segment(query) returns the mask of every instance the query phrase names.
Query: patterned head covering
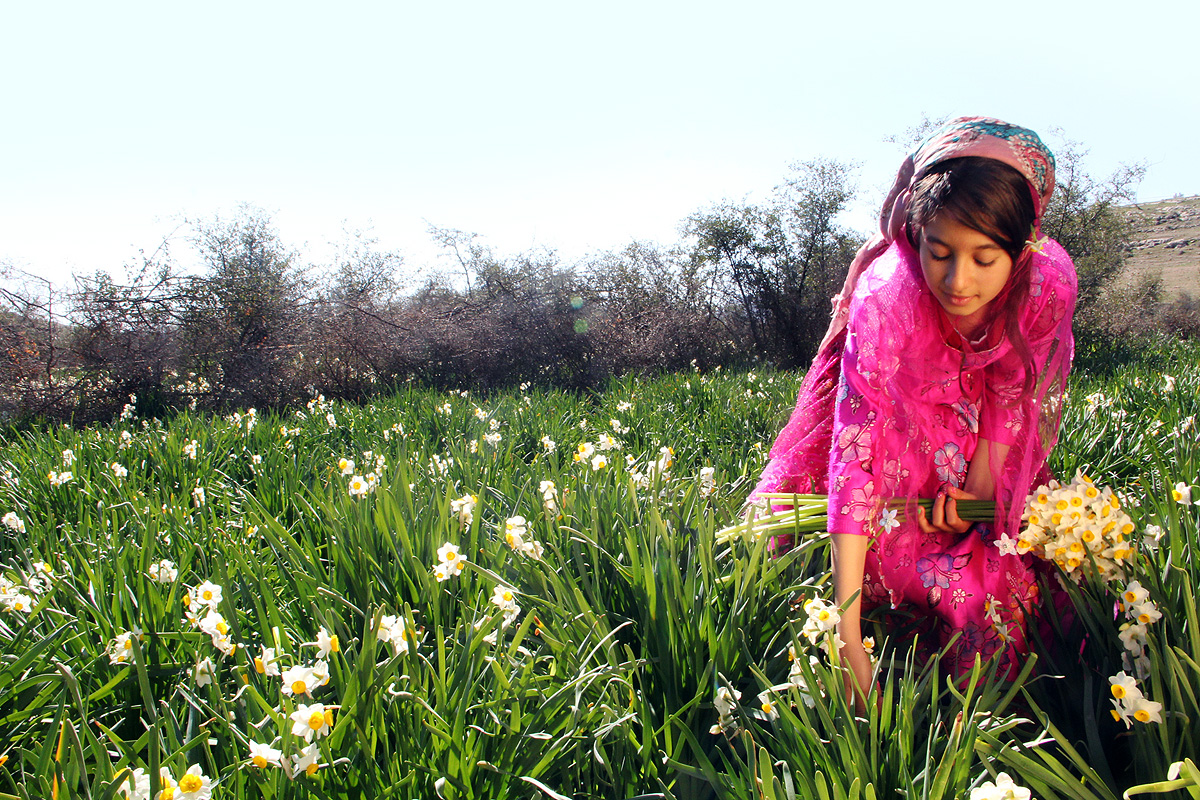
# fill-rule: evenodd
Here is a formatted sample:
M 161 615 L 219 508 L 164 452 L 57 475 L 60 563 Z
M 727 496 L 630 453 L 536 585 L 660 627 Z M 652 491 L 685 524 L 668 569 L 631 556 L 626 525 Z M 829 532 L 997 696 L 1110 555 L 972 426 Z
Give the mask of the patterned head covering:
M 904 237 L 912 189 L 933 165 L 950 159 L 970 156 L 995 159 L 1017 170 L 1029 183 L 1035 210 L 1035 222 L 1028 248 L 1037 249 L 1041 246 L 1041 220 L 1055 187 L 1055 161 L 1052 153 L 1032 130 L 987 117 L 960 117 L 935 130 L 903 163 L 881 209 L 880 230 L 860 249 L 851 265 L 841 293 L 833 298 L 833 318 L 821 345 L 822 350 L 845 329 L 850 301 L 859 278 L 867 266 L 896 240 Z

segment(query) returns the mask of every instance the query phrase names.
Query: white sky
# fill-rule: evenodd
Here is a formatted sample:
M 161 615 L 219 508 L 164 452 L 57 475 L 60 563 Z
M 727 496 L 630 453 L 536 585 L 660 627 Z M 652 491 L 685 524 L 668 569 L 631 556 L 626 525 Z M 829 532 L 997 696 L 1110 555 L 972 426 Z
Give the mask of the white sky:
M 903 153 L 883 137 L 901 133 L 925 116 L 988 114 L 1033 128 L 1046 136 L 1056 127 L 1091 150 L 1085 164 L 1094 177 L 1104 177 L 1122 162 L 1147 161 L 1140 200 L 1200 193 L 1200 160 L 1193 154 L 1200 117 L 1194 57 L 1200 5 L 1191 0 L 1166 0 L 1141 9 L 1105 0 L 984 5 L 959 2 L 752 0 L 725 2 L 373 2 L 0 2 L 0 264 L 7 263 L 65 284 L 72 273 L 115 272 L 170 236 L 184 216 L 210 218 L 248 203 L 270 211 L 285 241 L 316 259 L 344 227 L 371 228 L 384 247 L 403 251 L 411 268 L 435 259 L 425 230 L 430 223 L 479 233 L 502 254 L 545 245 L 569 259 L 643 238 L 670 244 L 687 214 L 722 199 L 764 199 L 792 162 L 820 156 L 858 162 L 862 197 L 846 223 L 865 230 Z

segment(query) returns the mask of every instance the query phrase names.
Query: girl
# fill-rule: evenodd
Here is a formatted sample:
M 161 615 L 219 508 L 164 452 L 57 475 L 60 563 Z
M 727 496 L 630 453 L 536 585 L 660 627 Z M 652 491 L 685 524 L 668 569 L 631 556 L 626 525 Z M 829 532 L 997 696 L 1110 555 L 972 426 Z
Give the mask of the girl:
M 776 440 L 756 492 L 827 493 L 835 598 L 845 608 L 838 631 L 845 643 L 841 653 L 861 689 L 871 686 L 871 669 L 860 632 L 860 611 L 886 602 L 915 614 L 925 635 L 943 646 L 957 633 L 947 666 L 958 675 L 971 668 L 976 657 L 1000 653 L 1001 669 L 1012 672 L 1025 651 L 1025 613 L 1039 601 L 1033 557 L 1018 555 L 1012 545 L 1029 490 L 1047 478 L 1046 461 L 1057 434 L 1063 392 L 1073 353 L 1071 321 L 1078 284 L 1071 260 L 1058 244 L 1041 236 L 1040 222 L 1054 187 L 1054 158 L 1034 132 L 990 118 L 955 119 L 934 133 L 902 166 L 882 210 L 880 231 L 858 252 L 834 308 L 834 318 L 801 388 L 794 414 Z M 993 499 L 997 503 L 994 525 L 970 524 L 958 518 L 956 500 Z M 928 515 L 911 502 L 920 497 L 935 498 Z

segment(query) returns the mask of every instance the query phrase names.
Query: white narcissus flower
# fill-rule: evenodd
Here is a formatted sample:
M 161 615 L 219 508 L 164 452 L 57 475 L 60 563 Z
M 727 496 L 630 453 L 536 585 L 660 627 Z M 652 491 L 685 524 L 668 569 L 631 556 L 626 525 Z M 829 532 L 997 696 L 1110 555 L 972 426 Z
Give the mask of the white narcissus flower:
M 275 748 L 268 744 L 249 741 L 249 760 L 252 765 L 261 768 L 265 768 L 269 766 L 282 767 L 282 751 Z
M 331 635 L 322 625 L 318 632 L 315 644 L 318 649 L 319 658 L 326 659 L 332 653 L 340 652 L 340 645 L 337 635 Z
M 197 687 L 205 686 L 213 683 L 216 678 L 216 666 L 210 658 L 205 657 L 198 662 L 195 666 L 193 672 L 194 681 Z
M 215 609 L 221 602 L 223 598 L 223 591 L 221 586 L 206 580 L 194 588 L 194 598 L 198 603 Z
M 296 665 L 282 671 L 281 676 L 282 690 L 285 694 L 297 697 L 303 696 L 311 697 L 312 691 L 323 683 L 321 678 L 312 667 Z
M 311 777 L 316 774 L 320 766 L 318 762 L 320 755 L 318 743 L 314 742 L 292 756 L 294 761 L 291 773 L 296 774 L 302 772 Z
M 540 442 L 547 453 L 553 453 L 556 449 L 556 443 L 547 436 L 541 436 Z
M 1007 773 L 1001 772 L 996 777 L 996 782 L 986 781 L 980 786 L 971 790 L 970 800 L 1031 800 L 1031 790 L 1017 785 Z
M 779 718 L 778 704 L 771 689 L 766 691 L 760 692 L 758 696 L 759 706 L 752 710 L 752 714 L 760 719 L 769 720 L 774 720 Z
M 461 526 L 466 527 L 470 526 L 473 520 L 473 512 L 477 504 L 478 500 L 475 495 L 465 495 L 457 499 L 451 501 L 451 512 L 457 515 Z
M 75 455 L 72 449 L 64 449 L 62 452 L 62 462 L 64 466 L 71 466 L 75 460 Z
M 1131 716 L 1139 722 L 1146 724 L 1152 722 L 1162 724 L 1161 711 L 1163 707 L 1161 703 L 1151 701 L 1142 696 L 1126 703 L 1127 708 Z
M 191 765 L 185 774 L 181 776 L 178 782 L 174 800 L 208 800 L 212 795 L 211 781 L 202 771 L 200 765 Z
M 319 738 L 328 734 L 333 724 L 333 706 L 326 706 L 320 703 L 309 705 L 299 704 L 290 717 L 293 722 L 292 735 L 302 736 L 306 742 L 312 742 L 314 738 Z
M 1192 503 L 1192 487 L 1186 483 L 1181 481 L 1176 484 L 1172 491 L 1172 496 L 1175 502 L 1184 505 L 1188 505 Z
M 160 583 L 172 583 L 178 578 L 178 571 L 173 561 L 163 559 L 150 565 L 147 570 L 148 576 L 153 580 Z
M 524 542 L 524 536 L 527 530 L 527 520 L 522 516 L 519 515 L 508 518 L 505 524 L 505 535 L 506 541 L 512 549 L 519 549 Z
M 1142 693 L 1138 686 L 1135 678 L 1122 671 L 1115 676 L 1109 678 L 1111 693 L 1116 700 L 1127 701 L 1141 697 Z
M 14 612 L 19 612 L 27 614 L 32 613 L 33 604 L 33 600 L 31 596 L 25 593 L 19 592 L 8 594 L 2 597 L 3 607 L 5 611 Z
M 345 458 L 341 458 L 338 463 L 338 467 L 342 476 L 354 475 L 355 463 L 353 460 Z
M 1148 591 L 1141 586 L 1140 582 L 1135 580 L 1128 583 L 1122 594 L 1122 598 L 1125 604 L 1131 606 L 1146 601 L 1149 596 Z
M 276 661 L 275 649 L 262 646 L 260 655 L 254 658 L 254 662 L 255 670 L 260 674 L 268 676 L 280 676 L 281 672 L 280 668 Z
M 110 469 L 113 473 L 115 477 L 119 479 L 127 477 L 128 471 L 124 466 L 117 462 L 112 462 L 110 465 Z
M 13 512 L 10 511 L 5 514 L 0 522 L 9 529 L 15 532 L 22 533 L 26 533 L 26 527 L 24 521 Z
M 460 573 L 466 561 L 457 545 L 447 542 L 438 548 L 437 555 L 439 563 L 447 565 L 452 570 L 452 574 L 456 575 Z
M 394 655 L 400 655 L 408 652 L 410 648 L 405 621 L 397 615 L 383 615 L 380 620 L 377 635 L 378 641 L 389 644 L 393 647 Z
M 1145 625 L 1158 621 L 1162 617 L 1162 613 L 1153 602 L 1149 600 L 1145 600 L 1130 607 L 1129 612 L 1130 617 L 1137 620 L 1138 623 Z
M 501 609 L 506 611 L 517 607 L 515 592 L 512 588 L 501 584 L 495 587 L 490 601 Z
M 118 793 L 126 800 L 148 800 L 150 795 L 150 777 L 142 767 L 131 770 L 127 769 L 119 786 Z
M 368 483 L 364 477 L 360 475 L 353 475 L 349 483 L 348 488 L 349 494 L 353 497 L 359 498 L 363 497 L 368 493 L 369 489 Z
M 609 464 L 607 459 L 604 455 L 598 454 L 591 459 L 591 468 L 595 471 L 603 470 Z

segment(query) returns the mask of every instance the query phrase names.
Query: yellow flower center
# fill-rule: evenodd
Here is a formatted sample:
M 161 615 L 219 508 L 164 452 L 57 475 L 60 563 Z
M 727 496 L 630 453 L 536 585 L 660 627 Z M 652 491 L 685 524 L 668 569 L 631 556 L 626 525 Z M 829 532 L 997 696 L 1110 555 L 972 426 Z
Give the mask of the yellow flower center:
M 310 716 L 308 723 L 309 727 L 314 730 L 320 730 L 325 724 L 325 715 L 319 711 L 314 711 Z
M 213 593 L 209 590 L 205 590 L 202 596 L 204 600 L 209 601 L 213 600 Z
M 1112 695 L 1117 699 L 1122 699 L 1126 697 L 1127 692 L 1124 686 L 1120 684 L 1114 684 L 1111 688 Z
M 1116 709 L 1110 709 L 1110 713 L 1115 721 L 1120 722 L 1121 720 L 1121 716 Z
M 308 765 L 305 769 L 306 775 L 310 777 L 316 774 L 319 768 L 317 763 L 313 763 Z
M 764 713 L 770 715 L 773 711 L 773 706 L 770 701 L 765 701 L 761 704 L 761 708 Z
M 260 768 L 266 768 L 269 764 L 266 758 L 261 755 L 255 755 L 252 759 L 252 763 L 256 766 Z
M 292 688 L 293 694 L 298 695 L 307 694 L 307 689 L 306 682 L 302 680 L 293 681 Z
M 222 621 L 223 622 L 218 623 L 216 627 L 219 633 L 223 635 L 228 633 L 229 627 L 227 623 Z
M 265 674 L 265 665 L 261 657 L 255 657 L 254 662 L 255 670 L 260 674 Z
M 162 789 L 159 795 L 159 800 L 173 800 L 175 792 L 175 788 L 167 786 Z
M 509 591 L 505 591 L 502 595 L 502 599 L 506 602 L 512 602 L 513 598 L 513 594 Z
M 823 622 L 828 620 L 830 616 L 828 610 L 822 609 L 818 614 L 818 619 Z
M 1055 506 L 1058 511 L 1064 511 L 1068 509 L 1069 503 L 1064 499 L 1060 499 Z
M 1144 709 L 1138 709 L 1133 713 L 1134 718 L 1140 722 L 1144 723 L 1148 723 L 1151 718 L 1149 712 Z
M 184 792 L 193 793 L 199 791 L 203 785 L 201 778 L 197 775 L 193 774 L 187 774 L 180 779 L 179 784 L 179 789 Z
M 1137 596 L 1133 591 L 1128 591 L 1124 593 L 1124 598 L 1127 603 L 1133 603 L 1137 601 Z
M 330 651 L 335 653 L 340 651 L 340 644 L 337 636 L 335 635 L 330 638 Z
M 1145 613 L 1141 613 L 1138 617 L 1139 622 L 1143 624 L 1148 624 L 1151 620 L 1150 615 Z

